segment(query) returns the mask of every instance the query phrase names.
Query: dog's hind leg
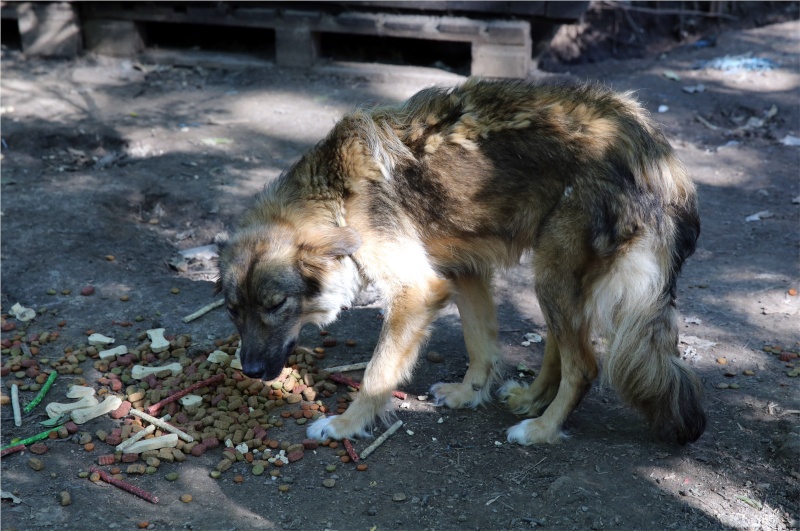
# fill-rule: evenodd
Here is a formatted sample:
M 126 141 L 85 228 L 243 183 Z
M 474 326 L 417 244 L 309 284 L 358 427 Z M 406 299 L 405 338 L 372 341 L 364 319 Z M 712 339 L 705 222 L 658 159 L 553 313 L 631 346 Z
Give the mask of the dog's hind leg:
M 561 378 L 561 357 L 555 334 L 549 333 L 546 338 L 544 359 L 539 374 L 531 385 L 523 385 L 513 380 L 507 381 L 498 392 L 499 397 L 505 402 L 510 410 L 517 414 L 527 416 L 538 416 L 546 409 L 556 396 Z
M 460 314 L 465 342 L 469 357 L 469 367 L 462 382 L 458 383 L 436 383 L 431 389 L 436 405 L 446 405 L 452 408 L 475 407 L 490 400 L 492 384 L 497 378 L 500 355 L 497 341 L 498 329 L 495 305 L 492 298 L 490 279 L 476 276 L 455 279 L 456 292 L 455 299 Z
M 421 345 L 429 334 L 429 327 L 438 312 L 450 297 L 450 282 L 439 278 L 431 277 L 414 285 L 401 287 L 390 297 L 379 341 L 374 354 L 365 371 L 360 392 L 343 415 L 319 419 L 306 430 L 309 437 L 323 440 L 328 438 L 339 439 L 357 436 L 369 436 L 369 429 L 377 417 L 381 416 L 393 390 L 410 377 Z

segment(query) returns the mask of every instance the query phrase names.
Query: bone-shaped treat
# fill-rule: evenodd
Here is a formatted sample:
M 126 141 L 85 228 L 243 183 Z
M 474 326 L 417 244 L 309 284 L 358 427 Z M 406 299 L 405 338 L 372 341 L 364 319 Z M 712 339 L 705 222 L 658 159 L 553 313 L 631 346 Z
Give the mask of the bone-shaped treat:
M 99 357 L 102 359 L 105 359 L 127 354 L 128 350 L 126 345 L 120 345 L 111 349 L 104 350 L 99 353 Z
M 50 403 L 46 406 L 46 412 L 50 418 L 56 418 L 79 409 L 88 408 L 98 405 L 99 401 L 92 395 L 82 396 L 80 400 L 70 403 L 58 403 L 54 402 Z
M 79 385 L 72 385 L 68 390 L 66 394 L 66 398 L 82 398 L 88 396 L 93 396 L 95 393 L 95 389 L 91 387 Z
M 178 435 L 174 434 L 169 434 L 139 441 L 130 446 L 126 449 L 126 453 L 138 454 L 150 450 L 156 450 L 162 448 L 169 448 L 177 446 L 178 440 Z
M 89 345 L 96 346 L 100 345 L 104 346 L 115 342 L 115 339 L 108 337 L 98 333 L 92 333 L 88 338 Z
M 201 396 L 193 394 L 189 394 L 179 399 L 179 401 L 184 407 L 199 406 L 202 402 L 203 398 Z
M 155 329 L 151 329 L 146 332 L 151 341 L 150 348 L 152 352 L 157 353 L 163 352 L 169 348 L 170 342 L 164 338 L 164 328 L 159 328 Z
M 82 424 L 92 419 L 110 412 L 117 409 L 121 406 L 122 401 L 119 397 L 111 395 L 106 397 L 105 400 L 101 403 L 91 407 L 72 411 L 71 416 L 72 421 L 78 424 Z
M 151 374 L 156 374 L 165 370 L 170 370 L 173 376 L 181 373 L 183 368 L 180 363 L 176 362 L 174 363 L 157 367 L 147 367 L 139 365 L 134 366 L 131 371 L 131 377 L 134 379 L 141 379 L 145 378 Z

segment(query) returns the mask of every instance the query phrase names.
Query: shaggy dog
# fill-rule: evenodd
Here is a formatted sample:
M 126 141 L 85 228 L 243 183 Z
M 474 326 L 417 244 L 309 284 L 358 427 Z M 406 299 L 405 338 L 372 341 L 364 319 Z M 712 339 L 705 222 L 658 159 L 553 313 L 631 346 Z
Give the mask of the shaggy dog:
M 563 423 L 599 374 L 591 337 L 594 332 L 608 338 L 603 375 L 626 401 L 640 410 L 660 437 L 683 443 L 695 441 L 705 429 L 700 380 L 679 360 L 675 304 L 676 281 L 684 261 L 693 251 L 700 230 L 695 189 L 684 167 L 645 110 L 630 96 L 592 85 L 534 84 L 517 81 L 471 80 L 452 89 L 426 88 L 402 104 L 355 111 L 345 116 L 322 141 L 258 196 L 229 241 L 221 246 L 219 288 L 241 337 L 241 360 L 245 375 L 270 380 L 280 373 L 304 324 L 327 325 L 352 301 L 365 281 L 377 285 L 385 302 L 385 320 L 375 351 L 363 377 L 361 392 L 345 414 L 319 419 L 308 428 L 309 436 L 320 439 L 364 436 L 385 407 L 391 392 L 409 377 L 438 310 L 453 297 L 459 310 L 470 364 L 462 383 L 437 383 L 431 388 L 437 404 L 453 408 L 474 407 L 490 400 L 499 365 L 498 326 L 490 287 L 493 270 L 517 264 L 523 251 L 532 251 L 536 293 L 549 329 L 541 373 L 529 387 L 508 381 L 498 392 L 513 412 L 532 417 L 508 429 L 508 440 L 522 444 L 559 442 Z

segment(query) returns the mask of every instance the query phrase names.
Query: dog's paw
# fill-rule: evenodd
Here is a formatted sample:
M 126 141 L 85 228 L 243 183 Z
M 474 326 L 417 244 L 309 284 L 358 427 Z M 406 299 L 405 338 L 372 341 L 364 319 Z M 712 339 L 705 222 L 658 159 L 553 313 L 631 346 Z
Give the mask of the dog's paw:
M 527 419 L 509 428 L 507 432 L 507 438 L 508 442 L 522 445 L 543 444 L 558 444 L 566 437 L 557 426 L 552 426 L 542 421 L 541 417 L 534 419 Z
M 439 383 L 435 384 L 431 387 L 430 392 L 434 399 L 435 406 L 446 406 L 453 409 L 466 408 L 464 407 L 475 408 L 488 400 L 488 394 L 481 389 L 476 390 L 462 382 L 463 383 Z
M 529 414 L 531 407 L 531 399 L 528 385 L 512 380 L 508 380 L 498 391 L 498 396 L 502 402 L 506 404 L 510 411 L 517 414 L 524 415 Z
M 307 437 L 322 441 L 329 439 L 341 440 L 347 438 L 369 438 L 371 435 L 366 426 L 356 418 L 355 422 L 346 415 L 333 416 L 321 418 L 311 424 L 307 429 Z

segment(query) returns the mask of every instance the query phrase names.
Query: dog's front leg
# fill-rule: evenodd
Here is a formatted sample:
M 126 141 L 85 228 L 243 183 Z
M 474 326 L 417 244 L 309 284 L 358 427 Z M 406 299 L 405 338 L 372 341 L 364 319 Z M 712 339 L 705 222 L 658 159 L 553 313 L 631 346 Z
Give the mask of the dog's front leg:
M 429 326 L 450 295 L 449 281 L 437 278 L 432 278 L 417 285 L 401 287 L 389 300 L 379 341 L 374 354 L 365 371 L 360 391 L 354 401 L 343 415 L 319 419 L 307 429 L 308 436 L 319 440 L 369 436 L 369 429 L 377 418 L 383 414 L 385 406 L 393 390 L 410 377 L 421 343 L 427 338 Z

